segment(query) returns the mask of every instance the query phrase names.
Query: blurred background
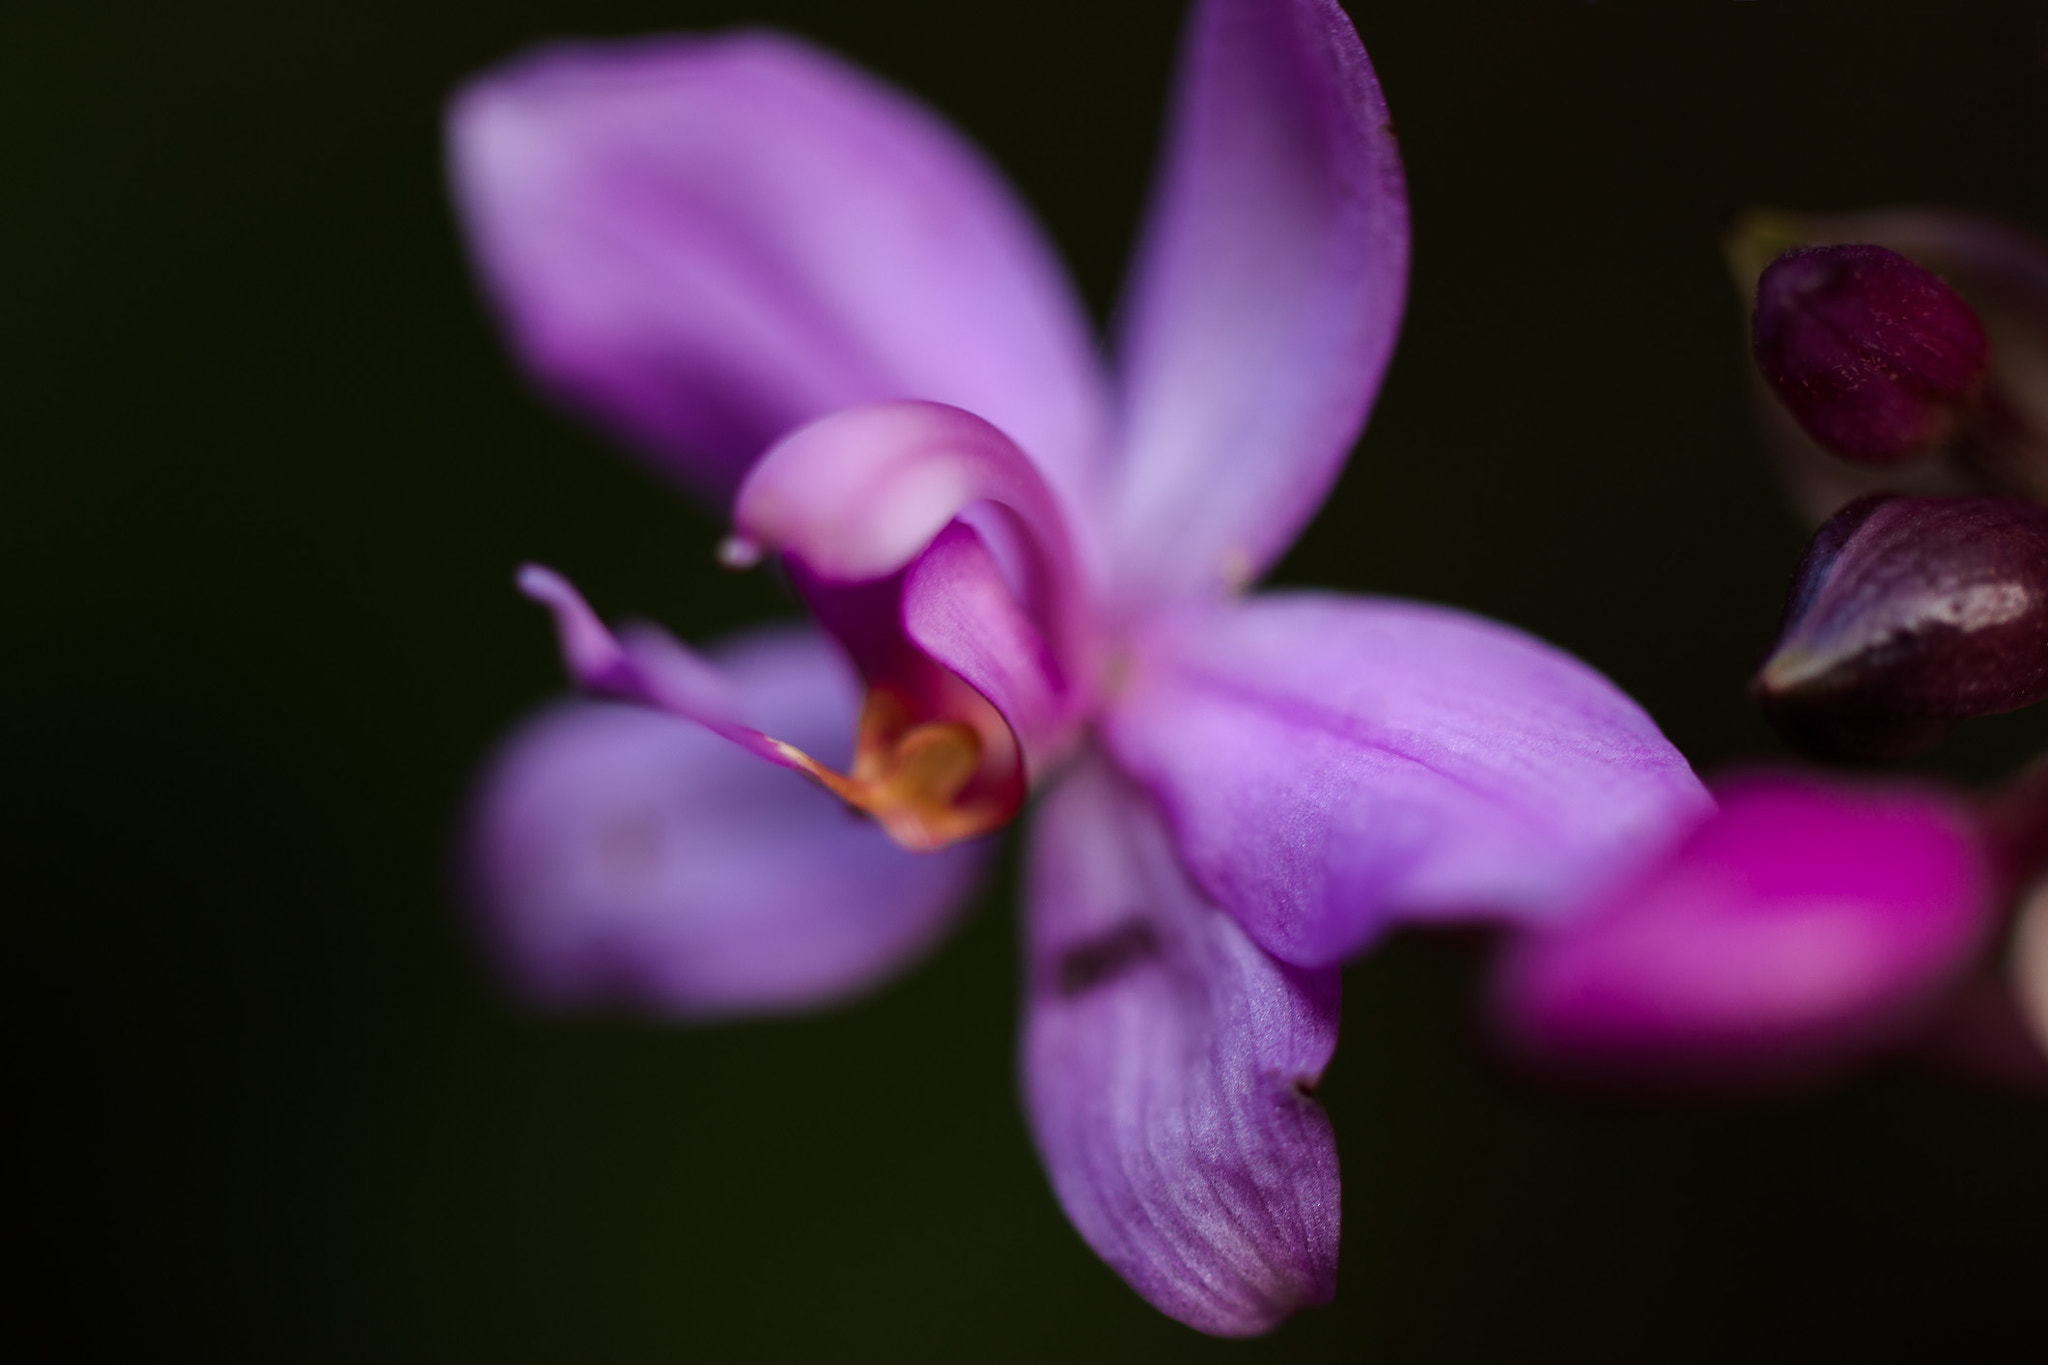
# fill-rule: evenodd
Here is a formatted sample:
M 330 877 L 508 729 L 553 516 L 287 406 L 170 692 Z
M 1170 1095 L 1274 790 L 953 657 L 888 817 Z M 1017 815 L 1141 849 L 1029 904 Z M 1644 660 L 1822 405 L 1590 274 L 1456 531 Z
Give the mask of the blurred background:
M 925 96 L 1006 166 L 1064 251 L 1098 316 L 1110 306 L 1145 189 L 1180 17 L 1178 0 L 897 0 L 101 5 L 12 5 L 0 19 L 4 304 L 5 777 L 11 969 L 15 1218 L 28 1245 L 4 1331 L 39 1340 L 38 1357 L 397 1360 L 1068 1359 L 1672 1360 L 1794 1357 L 2040 1359 L 2048 1329 L 2048 1105 L 1901 1062 L 1811 1096 L 1713 1109 L 1551 1096 L 1491 1062 L 1472 1011 L 1482 944 L 1403 937 L 1347 973 L 1344 1038 L 1325 1088 L 1347 1179 L 1341 1298 L 1252 1346 L 1205 1341 L 1145 1308 L 1068 1229 L 1033 1157 L 1014 1092 L 1015 907 L 995 890 L 934 957 L 870 999 L 819 1017 L 698 1029 L 527 1014 L 494 981 L 450 887 L 450 834 L 475 767 L 508 723 L 562 687 L 544 619 L 508 585 L 523 558 L 567 570 L 610 615 L 647 614 L 695 640 L 790 608 L 766 575 L 727 576 L 711 560 L 721 526 L 523 387 L 475 295 L 442 188 L 438 109 L 456 81 L 539 40 L 767 22 L 811 36 Z M 1804 538 L 1768 467 L 1746 409 L 1742 318 L 1717 239 L 1743 205 L 1834 210 L 1911 201 L 1973 205 L 2048 234 L 2048 7 L 2038 1 L 1426 4 L 1352 3 L 1400 128 L 1414 199 L 1416 266 L 1406 333 L 1372 423 L 1342 484 L 1277 577 L 1445 601 L 1517 622 L 1583 655 L 1639 697 L 1704 773 L 1779 753 L 1743 694 Z M 2023 715 L 1969 729 L 1927 761 L 1959 779 L 1987 780 L 2048 745 L 2048 717 Z

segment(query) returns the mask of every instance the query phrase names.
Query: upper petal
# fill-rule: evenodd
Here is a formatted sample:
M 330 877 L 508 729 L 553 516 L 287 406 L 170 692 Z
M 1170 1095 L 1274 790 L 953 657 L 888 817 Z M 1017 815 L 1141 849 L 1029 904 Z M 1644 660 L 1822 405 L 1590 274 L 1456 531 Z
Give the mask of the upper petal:
M 1070 496 L 1086 481 L 1104 406 L 1087 328 L 1059 266 L 1008 189 L 972 148 L 923 107 L 844 63 L 778 34 L 739 34 L 546 49 L 472 81 L 454 98 L 447 121 L 454 192 L 486 285 L 527 365 L 553 391 L 616 429 L 702 493 L 722 502 L 765 446 L 804 421 L 856 403 L 903 397 L 943 400 L 981 413 L 1015 438 Z
M 1165 623 L 1142 644 L 1126 689 L 1108 711 L 1103 735 L 1120 764 L 1160 797 L 1191 871 L 1264 948 L 1289 961 L 1323 965 L 1358 949 L 1395 917 L 1478 913 L 1551 914 L 1636 859 L 1710 804 L 1687 764 L 1640 709 L 1596 671 L 1525 634 L 1456 611 L 1414 603 L 1308 594 L 1271 594 Z
M 1720 784 L 1720 808 L 1664 857 L 1569 920 L 1521 939 L 1504 958 L 1495 989 L 1502 1022 L 1520 1045 L 1537 1053 L 1656 1078 L 1759 1079 L 1809 1071 L 1895 1035 L 1968 960 L 1990 930 L 1991 882 L 1983 854 L 1964 814 L 1938 792 L 1907 787 L 1860 789 L 1789 775 Z
M 1239 587 L 1277 558 L 1320 504 L 1363 424 L 1394 346 L 1404 303 L 1410 235 L 1403 173 L 1378 83 L 1353 28 L 1334 0 L 1204 0 L 1195 10 L 1186 42 L 1169 146 L 1130 290 L 1119 347 L 1126 421 L 1112 523 L 1120 591 L 1137 600 Z
M 1311 1094 L 1336 1044 L 1339 981 L 1335 971 L 1303 971 L 1272 960 L 1188 881 L 1151 801 L 1098 760 L 1080 763 L 1049 797 L 1032 834 L 1027 926 L 1028 995 L 1023 1040 L 1024 1093 L 1036 1140 L 1063 1209 L 1092 1248 L 1155 1307 L 1203 1331 L 1236 1336 L 1267 1331 L 1300 1306 L 1328 1301 L 1333 1292 L 1340 1222 L 1336 1150 L 1328 1120 Z
M 706 729 L 647 708 L 573 702 L 539 714 L 509 739 L 479 785 L 469 826 L 468 861 L 473 897 L 512 974 L 534 995 L 553 1004 L 621 1000 L 684 1016 L 812 1006 L 860 989 L 924 951 L 950 920 L 982 865 L 984 849 L 969 844 L 933 854 L 907 853 L 821 788 L 759 760 Z M 858 704 L 857 683 L 829 643 L 813 631 L 777 628 L 737 639 L 714 653 L 751 721 L 833 761 L 843 761 Z

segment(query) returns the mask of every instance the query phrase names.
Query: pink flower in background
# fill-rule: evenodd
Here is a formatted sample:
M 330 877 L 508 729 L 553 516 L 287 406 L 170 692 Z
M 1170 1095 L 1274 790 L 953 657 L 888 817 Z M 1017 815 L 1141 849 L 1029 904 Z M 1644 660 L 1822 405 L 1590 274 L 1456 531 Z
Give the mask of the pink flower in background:
M 1539 1059 L 1634 1083 L 1746 1085 L 1810 1080 L 1901 1040 L 1928 1021 L 1989 940 L 1996 924 L 1998 877 L 1968 809 L 1936 789 L 1902 784 L 1874 788 L 1809 776 L 1757 775 L 1718 784 L 1719 810 L 1577 914 L 1523 936 L 1504 953 L 1495 983 L 1496 1010 L 1512 1046 Z
M 968 896 L 990 834 L 1041 793 L 1027 857 L 1023 1091 L 1058 1199 L 1090 1245 L 1162 1311 L 1214 1334 L 1252 1334 L 1333 1293 L 1339 1217 L 1335 1143 L 1312 1091 L 1336 1043 L 1339 962 L 1403 919 L 1556 914 L 1709 802 L 1686 765 L 1639 709 L 1591 669 L 1516 631 L 1440 607 L 1303 592 L 1241 596 L 1315 513 L 1367 415 L 1398 333 L 1409 251 L 1403 175 L 1372 68 L 1332 0 L 1203 0 L 1194 9 L 1163 171 L 1107 368 L 1054 258 L 1001 182 L 948 128 L 900 94 L 789 38 L 750 34 L 547 51 L 477 80 L 449 119 L 457 197 L 487 288 L 530 371 L 733 517 L 732 562 L 777 553 L 821 629 L 775 627 L 696 654 L 648 625 L 611 633 L 557 574 L 529 568 L 521 585 L 553 610 L 571 674 L 599 697 L 546 711 L 511 739 L 483 781 L 470 843 L 479 899 L 511 970 L 542 999 L 624 998 L 685 1017 L 809 1006 L 864 988 L 928 946 Z

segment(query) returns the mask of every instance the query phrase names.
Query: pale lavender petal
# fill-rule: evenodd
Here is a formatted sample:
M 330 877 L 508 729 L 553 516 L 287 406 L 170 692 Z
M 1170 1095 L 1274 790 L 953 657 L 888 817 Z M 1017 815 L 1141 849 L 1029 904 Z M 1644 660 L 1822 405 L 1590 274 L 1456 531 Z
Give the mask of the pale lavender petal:
M 1024 1089 L 1035 1138 L 1061 1204 L 1088 1244 L 1156 1308 L 1207 1333 L 1238 1336 L 1267 1331 L 1299 1307 L 1327 1301 L 1334 1291 L 1340 1208 L 1336 1152 L 1329 1122 L 1312 1094 L 1336 1043 L 1339 986 L 1336 972 L 1293 969 L 1267 956 L 1189 882 L 1150 801 L 1102 762 L 1080 763 L 1050 796 L 1032 836 L 1027 909 L 1028 996 L 1023 1039 Z
M 473 898 L 510 972 L 531 995 L 548 1003 L 626 1002 L 676 1015 L 715 1015 L 813 1006 L 864 988 L 929 948 L 964 900 L 984 859 L 980 844 L 920 855 L 897 848 L 880 829 L 804 778 L 761 763 L 707 729 L 644 707 L 572 702 L 538 715 L 510 739 L 483 778 L 472 812 L 468 848 Z M 748 719 L 831 761 L 844 762 L 858 705 L 858 685 L 831 645 L 813 631 L 780 627 L 736 639 L 713 656 L 744 702 Z
M 1409 233 L 1404 176 L 1378 83 L 1352 26 L 1334 0 L 1200 0 L 1186 42 L 1169 148 L 1132 285 L 1121 342 L 1127 425 L 1113 523 L 1120 595 L 1140 600 L 1241 586 L 1277 558 L 1320 504 L 1363 424 L 1393 349 L 1405 300 Z
M 453 189 L 486 286 L 527 366 L 558 396 L 604 421 L 700 491 L 723 502 L 761 450 L 797 425 L 848 405 L 893 398 L 939 399 L 975 410 L 1011 433 L 1070 498 L 1089 488 L 1105 403 L 1086 325 L 1058 264 L 1009 190 L 973 149 L 924 107 L 838 60 L 778 34 L 744 33 L 547 49 L 472 81 L 450 104 L 448 131 Z
M 1505 957 L 1496 984 L 1500 1019 L 1518 1045 L 1536 1054 L 1656 1078 L 1769 1079 L 1818 1069 L 1898 1035 L 1972 957 L 1990 930 L 1991 894 L 1986 861 L 1964 814 L 1938 792 L 1908 787 L 1862 789 L 1791 776 L 1755 777 L 1719 785 L 1720 811 L 1693 830 L 1668 856 L 1566 922 L 1522 938 Z
M 1208 893 L 1233 912 L 1258 944 L 1287 961 L 1322 966 L 1355 951 L 1397 918 L 1553 915 L 1653 848 L 1710 804 L 1689 766 L 1638 707 L 1596 671 L 1525 634 L 1457 611 L 1414 603 L 1312 594 L 1272 594 L 1164 622 L 1137 650 L 1124 686 L 1102 723 L 1105 740 L 1122 767 L 1152 788 L 1171 818 L 1187 864 Z

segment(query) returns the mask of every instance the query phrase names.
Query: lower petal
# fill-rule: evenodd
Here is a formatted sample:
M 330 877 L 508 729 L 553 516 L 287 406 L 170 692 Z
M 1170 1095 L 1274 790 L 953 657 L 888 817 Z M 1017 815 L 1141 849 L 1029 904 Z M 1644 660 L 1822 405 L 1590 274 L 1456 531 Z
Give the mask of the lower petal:
M 827 792 L 759 759 L 704 726 L 640 706 L 573 702 L 539 715 L 510 739 L 481 783 L 471 818 L 467 861 L 474 900 L 511 973 L 534 997 L 556 1004 L 623 1001 L 682 1016 L 720 1015 L 818 1005 L 861 989 L 916 957 L 934 941 L 967 895 L 984 859 L 976 844 L 925 855 L 907 852 Z M 714 654 L 751 720 L 817 754 L 844 754 L 859 703 L 857 684 L 828 642 L 812 632 L 784 627 L 741 637 Z
M 1023 1043 L 1024 1092 L 1037 1143 L 1062 1206 L 1089 1245 L 1156 1308 L 1202 1331 L 1235 1337 L 1265 1332 L 1300 1307 L 1328 1301 L 1334 1291 L 1339 1225 L 1339 1187 L 1334 1135 L 1312 1092 L 1336 1044 L 1339 983 L 1335 971 L 1305 971 L 1274 961 L 1190 883 L 1150 800 L 1100 761 L 1082 761 L 1048 798 L 1032 836 L 1027 924 L 1028 998 Z
M 1118 763 L 1149 786 L 1168 812 L 1190 871 L 1266 950 L 1288 961 L 1321 966 L 1354 952 L 1397 918 L 1552 915 L 1652 850 L 1711 804 L 1687 764 L 1640 709 L 1598 672 L 1525 634 L 1460 612 L 1423 604 L 1305 594 L 1268 594 L 1168 623 L 1145 642 L 1103 728 Z

